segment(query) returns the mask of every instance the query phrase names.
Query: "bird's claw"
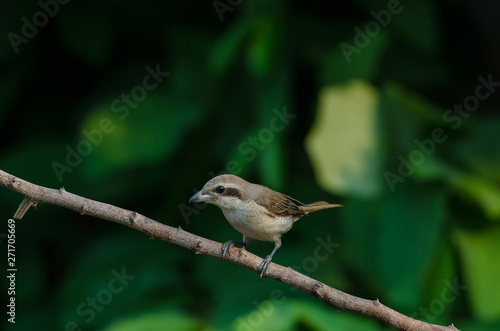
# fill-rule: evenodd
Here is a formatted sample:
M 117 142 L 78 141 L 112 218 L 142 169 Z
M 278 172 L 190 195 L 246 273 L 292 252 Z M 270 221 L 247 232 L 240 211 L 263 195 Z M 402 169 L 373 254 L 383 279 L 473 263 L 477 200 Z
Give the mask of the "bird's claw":
M 260 281 L 262 277 L 266 275 L 269 267 L 271 263 L 272 257 L 271 255 L 268 255 L 262 262 L 259 266 L 257 270 L 259 273 L 259 281 Z
M 221 252 L 221 259 L 223 263 L 225 256 L 230 256 L 230 250 L 234 245 L 234 241 L 230 240 L 230 241 L 225 242 L 222 247 Z
M 249 244 L 246 242 L 242 242 L 231 240 L 229 240 L 223 244 L 221 251 L 221 258 L 223 263 L 225 257 L 228 256 L 230 256 L 230 252 L 231 248 L 235 245 L 239 245 L 242 246 L 243 251 L 245 249 L 243 248 Z M 241 249 L 240 251 L 240 256 L 241 254 Z

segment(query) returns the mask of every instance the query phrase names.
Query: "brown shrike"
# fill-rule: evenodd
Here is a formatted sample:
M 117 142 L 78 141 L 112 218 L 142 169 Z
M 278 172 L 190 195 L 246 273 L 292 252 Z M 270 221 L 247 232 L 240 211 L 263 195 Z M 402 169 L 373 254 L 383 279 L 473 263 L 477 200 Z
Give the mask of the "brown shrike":
M 243 243 L 231 240 L 225 243 L 222 248 L 221 255 L 222 260 L 230 252 L 230 248 L 236 244 L 244 248 L 249 245 L 252 239 L 274 242 L 275 246 L 271 254 L 266 257 L 260 265 L 258 270 L 260 274 L 259 280 L 266 275 L 273 256 L 281 245 L 281 236 L 292 228 L 293 223 L 308 213 L 324 209 L 343 206 L 338 204 L 331 204 L 322 201 L 309 204 L 304 204 L 295 199 L 264 186 L 251 183 L 234 175 L 220 175 L 209 180 L 204 186 L 202 190 L 196 193 L 190 198 L 189 202 L 204 202 L 213 204 L 221 208 L 224 215 L 231 225 L 238 231 L 243 234 Z

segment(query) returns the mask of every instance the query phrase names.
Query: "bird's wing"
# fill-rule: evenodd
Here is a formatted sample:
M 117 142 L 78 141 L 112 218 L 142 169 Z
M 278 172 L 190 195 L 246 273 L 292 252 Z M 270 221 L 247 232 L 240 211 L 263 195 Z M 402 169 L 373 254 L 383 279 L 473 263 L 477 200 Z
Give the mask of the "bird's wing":
M 269 212 L 270 216 L 281 217 L 291 216 L 294 217 L 299 218 L 307 214 L 300 210 L 299 206 L 304 206 L 301 202 L 279 192 L 271 191 L 266 194 L 260 195 L 256 197 L 255 201 L 260 205 L 265 207 Z

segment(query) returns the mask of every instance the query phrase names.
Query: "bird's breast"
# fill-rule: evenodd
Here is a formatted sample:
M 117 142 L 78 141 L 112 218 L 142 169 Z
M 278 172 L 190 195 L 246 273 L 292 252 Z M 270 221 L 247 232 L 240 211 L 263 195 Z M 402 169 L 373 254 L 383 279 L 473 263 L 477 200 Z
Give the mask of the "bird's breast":
M 266 208 L 254 202 L 250 203 L 242 203 L 238 206 L 234 206 L 234 208 L 222 208 L 224 215 L 231 225 L 238 231 L 247 237 L 263 241 L 274 241 L 278 237 L 290 230 L 293 224 L 293 221 L 291 217 L 277 217 L 271 216 Z

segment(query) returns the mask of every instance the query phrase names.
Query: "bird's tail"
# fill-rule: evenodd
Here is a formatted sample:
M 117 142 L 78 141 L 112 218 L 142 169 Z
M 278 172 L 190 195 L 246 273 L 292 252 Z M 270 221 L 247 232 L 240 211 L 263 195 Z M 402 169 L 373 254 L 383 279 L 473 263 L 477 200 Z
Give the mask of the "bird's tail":
M 320 210 L 331 208 L 339 207 L 343 207 L 343 205 L 337 204 L 331 204 L 324 201 L 318 201 L 320 202 L 316 202 L 304 205 L 299 207 L 301 211 L 302 211 L 307 214 L 308 213 Z

